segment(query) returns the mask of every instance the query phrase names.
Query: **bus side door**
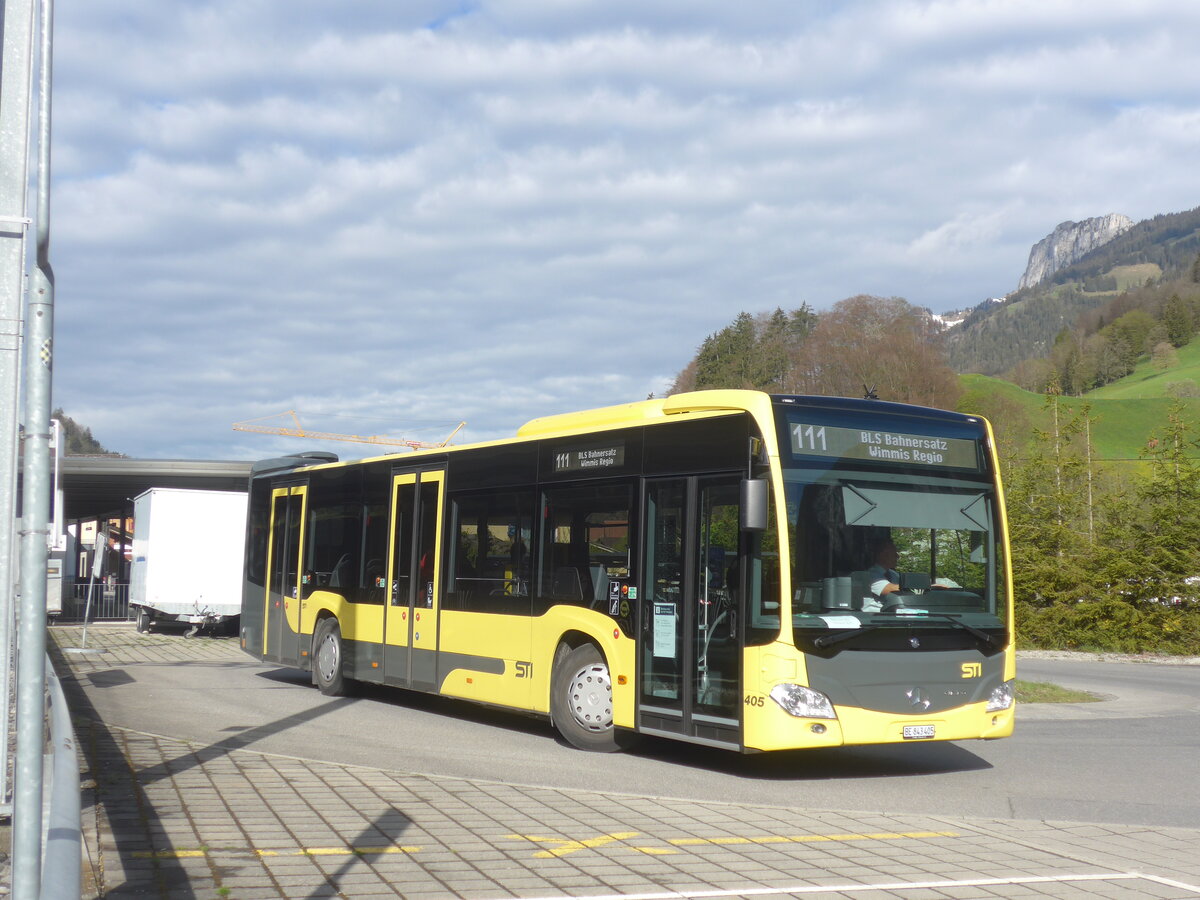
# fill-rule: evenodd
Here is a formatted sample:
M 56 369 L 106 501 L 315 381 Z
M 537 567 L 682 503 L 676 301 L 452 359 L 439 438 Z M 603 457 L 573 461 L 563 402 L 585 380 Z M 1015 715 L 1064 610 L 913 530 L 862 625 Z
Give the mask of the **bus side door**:
M 685 737 L 719 746 L 740 746 L 740 670 L 741 664 L 738 592 L 741 548 L 739 477 L 662 478 L 646 482 L 646 509 L 643 617 L 641 625 L 639 723 L 641 730 Z
M 273 489 L 268 557 L 268 581 L 265 600 L 263 657 L 283 663 L 299 665 L 302 552 L 307 493 L 305 485 Z
M 388 578 L 389 590 L 385 620 L 385 683 L 432 691 L 437 691 L 436 662 L 440 589 L 441 551 L 439 540 L 442 528 L 444 470 L 427 470 L 393 475 Z

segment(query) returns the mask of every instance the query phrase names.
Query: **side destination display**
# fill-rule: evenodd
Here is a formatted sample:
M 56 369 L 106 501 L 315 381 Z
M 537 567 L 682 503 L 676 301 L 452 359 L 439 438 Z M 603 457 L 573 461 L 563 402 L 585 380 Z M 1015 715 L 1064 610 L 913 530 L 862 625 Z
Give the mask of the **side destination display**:
M 624 464 L 624 444 L 619 442 L 614 444 L 594 444 L 556 452 L 554 456 L 554 474 L 568 472 L 581 472 L 611 468 L 621 468 Z
M 895 462 L 911 464 L 977 470 L 979 464 L 974 440 L 970 440 L 798 423 L 792 423 L 791 428 L 791 451 L 796 456 L 814 456 L 877 461 L 883 463 Z

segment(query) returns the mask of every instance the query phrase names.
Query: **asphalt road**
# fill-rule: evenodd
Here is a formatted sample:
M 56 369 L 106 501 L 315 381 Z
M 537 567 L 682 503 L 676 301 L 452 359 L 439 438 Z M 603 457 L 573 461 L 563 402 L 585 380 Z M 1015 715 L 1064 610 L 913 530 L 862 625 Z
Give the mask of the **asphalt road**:
M 353 698 L 325 699 L 299 673 L 259 664 L 247 657 L 245 661 L 132 665 L 87 675 L 81 680 L 96 711 L 108 724 L 185 739 L 201 745 L 220 744 L 339 763 L 537 786 L 829 810 L 1099 822 L 1138 825 L 1200 827 L 1200 667 L 1064 660 L 1022 660 L 1019 676 L 1098 692 L 1110 698 L 1098 703 L 1026 706 L 1019 711 L 1016 736 L 1004 741 L 908 745 L 749 756 L 650 739 L 633 752 L 608 755 L 584 753 L 564 745 L 544 721 L 454 701 L 368 686 Z

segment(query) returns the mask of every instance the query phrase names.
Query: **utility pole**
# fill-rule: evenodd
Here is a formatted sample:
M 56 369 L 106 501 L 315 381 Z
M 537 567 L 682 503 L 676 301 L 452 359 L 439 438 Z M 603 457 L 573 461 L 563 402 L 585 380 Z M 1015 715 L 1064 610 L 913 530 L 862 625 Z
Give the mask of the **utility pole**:
M 43 756 L 44 752 L 46 668 L 45 664 L 47 568 L 51 488 L 50 477 L 50 429 L 53 341 L 54 284 L 49 259 L 49 221 L 51 86 L 53 0 L 40 0 L 37 153 L 36 264 L 32 274 L 25 317 L 25 422 L 23 480 L 17 714 L 17 746 L 13 825 L 13 896 L 33 899 L 41 894 Z
M 21 310 L 23 296 L 27 233 L 30 223 L 27 213 L 29 133 L 34 0 L 3 0 L 3 41 L 0 62 L 0 728 L 5 736 L 0 742 L 0 816 L 12 813 L 11 788 L 8 777 L 9 749 L 7 735 L 12 690 L 11 673 L 14 652 L 16 559 L 15 518 L 16 511 L 18 418 L 21 338 Z

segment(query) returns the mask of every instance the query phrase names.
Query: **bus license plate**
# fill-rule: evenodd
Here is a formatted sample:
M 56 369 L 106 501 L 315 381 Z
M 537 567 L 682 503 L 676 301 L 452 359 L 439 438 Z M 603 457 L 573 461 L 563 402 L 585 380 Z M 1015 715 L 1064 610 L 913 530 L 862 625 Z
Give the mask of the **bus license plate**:
M 935 725 L 909 725 L 903 727 L 902 733 L 905 740 L 926 739 L 930 739 L 935 737 Z

